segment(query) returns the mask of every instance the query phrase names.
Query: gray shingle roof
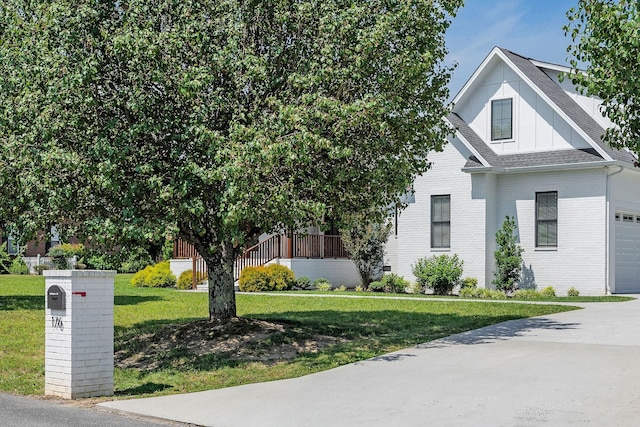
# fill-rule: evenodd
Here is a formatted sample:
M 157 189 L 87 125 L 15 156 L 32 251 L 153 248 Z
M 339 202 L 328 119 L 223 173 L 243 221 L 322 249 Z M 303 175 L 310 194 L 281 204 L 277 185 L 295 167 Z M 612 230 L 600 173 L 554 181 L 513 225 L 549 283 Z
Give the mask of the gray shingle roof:
M 449 122 L 455 127 L 460 134 L 487 163 L 496 170 L 504 170 L 530 167 L 588 163 L 605 161 L 595 149 L 575 149 L 501 155 L 496 154 L 468 125 L 460 116 L 455 113 L 450 113 L 448 117 Z M 472 155 L 467 161 L 465 168 L 471 169 L 485 167 L 482 163 L 476 156 Z
M 606 161 L 596 149 L 567 149 L 553 151 L 499 155 L 493 151 L 475 131 L 458 115 L 452 112 L 448 117 L 449 121 L 488 165 L 484 164 L 474 155 L 470 156 L 464 168 L 471 170 L 488 166 L 500 171 L 522 168 L 591 163 Z M 502 53 L 536 86 L 592 140 L 609 156 L 614 160 L 634 164 L 635 160 L 634 156 L 626 151 L 614 149 L 603 143 L 602 138 L 605 130 L 584 110 L 550 77 L 529 59 L 505 49 L 499 48 Z
M 567 150 L 560 150 L 543 152 L 523 153 L 499 156 L 504 169 L 544 166 L 600 162 L 604 160 L 595 149 L 571 149 Z
M 518 68 L 525 75 L 559 108 L 579 127 L 614 160 L 622 161 L 628 163 L 632 163 L 636 160 L 629 152 L 621 150 L 613 149 L 604 143 L 602 139 L 605 130 L 563 90 L 544 72 L 530 61 L 531 60 L 505 49 L 499 48 Z

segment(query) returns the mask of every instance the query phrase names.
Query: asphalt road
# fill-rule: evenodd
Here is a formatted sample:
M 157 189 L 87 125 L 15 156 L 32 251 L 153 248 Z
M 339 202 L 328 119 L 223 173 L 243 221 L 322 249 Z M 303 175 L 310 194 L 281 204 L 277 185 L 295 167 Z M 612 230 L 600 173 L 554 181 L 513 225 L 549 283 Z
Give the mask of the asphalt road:
M 96 427 L 139 427 L 168 426 L 186 426 L 190 424 L 177 423 L 164 420 L 160 420 L 129 414 L 119 414 L 96 407 L 89 409 L 58 401 L 41 400 L 27 397 L 20 397 L 0 392 L 0 426 L 7 427 L 83 427 L 89 426 Z

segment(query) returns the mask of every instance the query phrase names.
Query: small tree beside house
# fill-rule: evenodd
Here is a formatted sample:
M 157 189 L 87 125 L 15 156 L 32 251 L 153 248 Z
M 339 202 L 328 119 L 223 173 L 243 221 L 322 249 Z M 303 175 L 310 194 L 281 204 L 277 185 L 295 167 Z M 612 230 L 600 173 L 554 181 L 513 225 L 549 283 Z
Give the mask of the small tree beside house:
M 496 264 L 496 268 L 494 272 L 495 279 L 492 282 L 498 290 L 504 291 L 506 293 L 513 291 L 517 288 L 517 283 L 521 278 L 523 260 L 521 255 L 524 250 L 520 246 L 517 242 L 516 227 L 515 218 L 507 216 L 500 229 L 496 234 L 496 239 L 497 249 L 494 253 Z
M 368 222 L 364 216 L 359 216 L 359 220 L 353 220 L 351 226 L 341 230 L 341 233 L 344 246 L 357 268 L 361 277 L 363 289 L 368 289 L 370 283 L 375 280 L 379 279 L 382 272 L 382 266 L 384 250 L 384 245 L 388 239 L 391 228 L 391 223 L 386 223 Z

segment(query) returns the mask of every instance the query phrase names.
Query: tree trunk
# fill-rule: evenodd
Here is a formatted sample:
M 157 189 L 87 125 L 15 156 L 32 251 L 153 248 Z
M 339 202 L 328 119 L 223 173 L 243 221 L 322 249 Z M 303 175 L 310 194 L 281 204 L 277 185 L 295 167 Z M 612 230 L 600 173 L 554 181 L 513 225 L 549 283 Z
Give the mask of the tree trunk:
M 202 256 L 208 267 L 209 305 L 210 320 L 223 320 L 236 317 L 236 303 L 234 285 L 234 252 L 232 243 L 220 243 L 221 251 L 214 255 Z

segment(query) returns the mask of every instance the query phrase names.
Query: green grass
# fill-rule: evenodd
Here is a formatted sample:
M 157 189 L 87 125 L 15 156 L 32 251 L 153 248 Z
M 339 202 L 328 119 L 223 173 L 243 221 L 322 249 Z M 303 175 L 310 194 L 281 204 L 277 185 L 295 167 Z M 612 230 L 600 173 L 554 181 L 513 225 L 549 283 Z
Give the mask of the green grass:
M 228 357 L 224 354 L 208 354 L 195 358 L 189 355 L 189 349 L 178 344 L 163 355 L 159 368 L 146 370 L 132 369 L 115 369 L 116 396 L 156 395 L 189 392 L 299 376 L 328 369 L 453 334 L 508 320 L 570 310 L 575 308 L 565 306 L 492 303 L 486 302 L 427 300 L 399 300 L 375 298 L 292 298 L 264 295 L 237 295 L 238 316 L 287 323 L 292 326 L 290 330 L 267 337 L 259 345 L 263 348 L 319 335 L 337 337 L 340 342 L 315 353 L 303 353 L 292 360 L 276 363 L 265 363 Z M 0 390 L 18 394 L 43 394 L 44 385 L 44 278 L 37 276 L 13 276 L 1 275 L 0 280 Z M 208 318 L 207 293 L 180 292 L 170 289 L 133 288 L 129 285 L 130 275 L 117 275 L 115 287 L 115 351 L 131 344 L 133 338 L 168 327 Z
M 531 301 L 542 302 L 582 303 L 615 302 L 622 302 L 634 300 L 634 297 L 617 295 L 609 295 L 605 296 L 589 296 L 567 297 L 560 296 L 554 297 L 520 298 L 509 297 L 508 299 L 498 301 L 518 301 L 527 302 Z M 443 299 L 458 299 L 458 295 L 435 295 L 417 294 L 395 293 L 371 292 L 356 292 L 350 291 L 344 292 L 330 291 L 324 292 L 310 290 L 312 291 L 295 291 L 293 294 L 326 295 L 339 296 L 344 295 L 362 297 L 383 297 L 406 298 Z M 291 291 L 282 291 L 280 292 L 271 292 L 274 294 L 292 294 Z M 464 301 L 475 300 L 488 300 L 480 298 L 466 299 Z

